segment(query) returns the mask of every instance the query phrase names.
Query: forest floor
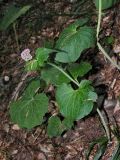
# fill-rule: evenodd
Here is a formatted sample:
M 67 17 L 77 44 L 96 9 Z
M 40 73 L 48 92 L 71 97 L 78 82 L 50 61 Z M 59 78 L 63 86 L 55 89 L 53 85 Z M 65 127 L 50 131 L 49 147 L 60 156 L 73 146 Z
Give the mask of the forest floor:
M 88 8 L 80 8 L 78 2 L 70 3 L 65 0 L 59 2 L 47 0 L 41 1 L 37 0 L 32 10 L 18 20 L 17 26 L 16 28 L 19 39 L 20 51 L 18 51 L 16 44 L 13 30 L 11 28 L 4 33 L 0 33 L 1 38 L 0 41 L 0 123 L 0 160 L 85 160 L 85 153 L 89 146 L 90 142 L 106 134 L 105 133 L 102 125 L 97 114 L 92 115 L 82 120 L 78 121 L 73 129 L 68 131 L 60 137 L 50 139 L 47 135 L 45 126 L 39 126 L 29 131 L 25 129 L 20 129 L 18 125 L 11 122 L 9 112 L 9 104 L 13 98 L 20 96 L 21 92 L 28 81 L 28 78 L 34 77 L 36 73 L 30 73 L 28 76 L 24 69 L 24 60 L 20 56 L 20 52 L 25 49 L 28 47 L 33 55 L 36 48 L 43 46 L 46 40 L 52 40 L 56 39 L 62 30 L 69 24 L 80 18 L 84 15 L 88 16 L 86 10 L 88 9 L 91 13 L 91 8 L 87 2 L 86 7 Z M 120 73 L 111 63 L 106 60 L 102 53 L 95 48 L 86 51 L 85 55 L 82 56 L 83 59 L 88 59 L 93 66 L 93 69 L 90 73 L 88 79 L 92 80 L 93 84 L 100 89 L 100 94 L 103 99 L 99 106 L 106 111 L 110 122 L 106 121 L 109 126 L 115 126 L 115 120 L 119 126 L 120 124 L 120 118 L 119 116 L 120 112 L 119 108 L 120 84 Z M 120 4 L 106 11 L 103 16 L 101 33 L 100 36 L 101 40 L 112 59 L 119 63 L 119 55 L 114 52 L 120 48 Z M 116 140 L 112 134 L 112 140 L 109 144 L 102 160 L 109 160 L 116 145 Z M 7 84 L 3 84 L 2 79 L 7 75 L 10 79 Z M 97 14 L 92 14 L 93 25 L 95 26 L 97 19 Z M 108 45 L 107 41 L 109 37 L 114 37 L 113 43 Z M 93 160 L 94 155 L 97 148 L 95 148 L 89 160 Z M 8 6 L 11 2 L 7 1 L 4 5 Z M 17 1 L 13 1 L 18 5 L 22 2 Z M 28 0 L 24 0 L 23 5 L 28 3 Z M 75 16 L 70 13 L 75 12 L 78 9 Z M 0 6 L 2 10 L 5 7 Z M 95 13 L 95 9 L 93 9 L 93 13 Z

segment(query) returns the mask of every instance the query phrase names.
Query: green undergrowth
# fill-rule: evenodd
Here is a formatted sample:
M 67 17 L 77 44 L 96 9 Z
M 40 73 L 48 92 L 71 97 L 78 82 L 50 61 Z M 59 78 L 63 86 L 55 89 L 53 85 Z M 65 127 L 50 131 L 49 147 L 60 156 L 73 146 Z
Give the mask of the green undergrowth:
M 91 81 L 87 80 L 85 75 L 89 73 L 92 68 L 92 66 L 87 60 L 83 61 L 81 55 L 85 53 L 86 50 L 97 47 L 111 63 L 119 69 L 120 68 L 109 56 L 101 45 L 99 41 L 100 26 L 101 22 L 102 15 L 102 11 L 111 7 L 119 2 L 118 0 L 92 0 L 91 3 L 96 9 L 98 13 L 98 20 L 97 27 L 94 27 L 89 24 L 89 18 L 81 18 L 72 23 L 65 28 L 60 34 L 58 39 L 53 43 L 45 46 L 40 48 L 36 49 L 34 58 L 27 60 L 25 66 L 25 71 L 30 72 L 36 71 L 38 73 L 38 77 L 30 81 L 28 85 L 19 99 L 10 103 L 10 114 L 12 122 L 16 123 L 22 128 L 32 129 L 32 128 L 46 123 L 48 136 L 53 137 L 59 136 L 65 131 L 70 129 L 74 126 L 74 122 L 79 120 L 89 115 L 93 109 L 96 103 L 98 96 L 93 86 Z M 18 8 L 15 6 L 10 6 L 7 11 L 4 15 L 0 23 L 0 30 L 5 30 L 11 25 L 13 25 L 17 46 L 19 51 L 19 46 L 17 34 L 16 30 L 15 25 L 16 20 L 28 11 L 32 6 L 28 5 Z M 97 140 L 91 144 L 90 150 L 88 153 L 88 158 L 95 144 L 99 144 L 100 148 L 97 153 L 94 159 L 97 160 L 103 155 L 108 142 L 110 139 L 110 135 L 108 127 L 98 107 L 96 110 L 100 118 L 106 132 L 107 137 L 102 138 Z M 50 111 L 51 109 L 49 103 L 51 99 L 50 95 L 46 94 L 45 89 L 52 85 L 54 88 L 54 93 L 55 91 L 54 99 L 56 106 L 55 114 L 51 114 Z M 45 118 L 46 113 L 50 113 L 50 117 Z M 111 44 L 112 39 L 109 39 L 109 40 Z
M 84 17 L 76 20 L 65 28 L 60 34 L 57 40 L 52 43 L 46 42 L 46 46 L 36 49 L 34 58 L 31 58 L 30 53 L 27 54 L 25 53 L 23 58 L 26 62 L 25 67 L 25 71 L 30 72 L 37 72 L 38 77 L 30 81 L 27 86 L 18 100 L 11 102 L 10 107 L 10 115 L 12 122 L 18 124 L 22 128 L 31 129 L 37 126 L 44 124 L 48 127 L 46 130 L 49 137 L 54 137 L 59 136 L 65 131 L 69 130 L 74 126 L 74 122 L 82 119 L 87 116 L 93 111 L 93 107 L 96 107 L 96 111 L 98 114 L 105 130 L 106 136 L 100 138 L 92 142 L 90 146 L 89 150 L 86 154 L 86 159 L 88 159 L 95 145 L 98 145 L 98 149 L 94 158 L 94 160 L 100 160 L 104 154 L 108 144 L 110 140 L 110 133 L 107 124 L 106 124 L 101 112 L 96 105 L 97 99 L 99 98 L 92 84 L 92 82 L 86 79 L 87 75 L 92 69 L 92 65 L 86 60 L 82 61 L 82 56 L 88 49 L 97 47 L 110 62 L 118 69 L 120 69 L 120 66 L 117 65 L 106 52 L 102 46 L 99 38 L 102 15 L 102 11 L 103 12 L 117 4 L 120 0 L 91 0 L 90 2 L 98 14 L 98 22 L 96 27 L 94 27 L 89 23 L 91 18 L 92 17 L 88 16 L 89 18 Z M 19 38 L 17 34 L 16 25 L 16 21 L 24 15 L 28 11 L 32 8 L 32 5 L 27 5 L 20 7 L 13 5 L 9 5 L 6 10 L 0 22 L 0 31 L 5 32 L 11 25 L 13 28 L 18 51 L 20 50 L 19 43 Z M 113 154 L 111 160 L 115 160 L 120 159 L 120 154 L 119 131 L 115 127 L 112 131 L 117 138 L 118 144 L 116 150 Z M 51 84 L 54 88 L 54 96 L 52 97 L 52 101 L 54 101 L 55 107 L 54 115 L 51 112 L 51 108 L 50 103 L 51 99 L 51 95 L 47 94 L 46 90 Z M 104 41 L 111 44 L 114 40 L 111 36 Z M 84 9 L 85 0 L 80 3 Z M 46 117 L 47 113 L 49 113 L 50 117 Z M 79 6 L 76 12 L 76 14 L 79 10 Z M 0 4 L 2 4 L 2 0 L 1 0 Z
M 92 69 L 92 65 L 89 62 L 81 60 L 81 56 L 85 51 L 86 49 L 93 48 L 97 45 L 98 47 L 103 53 L 106 57 L 106 53 L 99 42 L 99 36 L 101 17 L 102 10 L 106 9 L 114 5 L 118 1 L 113 1 L 111 0 L 102 2 L 101 0 L 95 0 L 94 3 L 96 7 L 99 11 L 98 18 L 97 33 L 95 28 L 88 25 L 88 19 L 86 18 L 81 19 L 77 20 L 73 23 L 66 27 L 59 36 L 58 40 L 48 47 L 37 48 L 35 52 L 35 57 L 27 61 L 25 67 L 26 71 L 37 71 L 39 75 L 39 79 L 30 82 L 28 86 L 24 91 L 19 100 L 13 101 L 10 105 L 10 113 L 12 121 L 17 124 L 21 127 L 31 129 L 36 126 L 40 125 L 44 122 L 44 118 L 45 114 L 49 112 L 50 108 L 49 103 L 50 98 L 44 91 L 41 87 L 43 82 L 45 83 L 45 87 L 52 85 L 55 87 L 55 100 L 57 104 L 57 108 L 58 112 L 56 115 L 52 115 L 47 121 L 48 125 L 47 129 L 49 137 L 61 135 L 63 131 L 69 129 L 74 126 L 74 122 L 79 120 L 90 114 L 96 101 L 98 97 L 90 81 L 83 77 Z M 3 19 L 1 26 L 5 29 L 15 20 L 19 17 L 21 12 L 25 13 L 28 9 L 26 7 L 19 11 L 16 16 L 14 11 L 13 16 L 9 22 L 5 23 L 7 18 L 10 15 L 6 15 Z M 108 138 L 110 138 L 108 129 L 101 114 L 99 109 L 97 107 L 97 111 L 105 128 Z M 110 57 L 107 54 L 107 58 L 112 61 Z M 78 64 L 78 58 L 80 62 Z M 54 127 L 54 132 L 52 131 Z

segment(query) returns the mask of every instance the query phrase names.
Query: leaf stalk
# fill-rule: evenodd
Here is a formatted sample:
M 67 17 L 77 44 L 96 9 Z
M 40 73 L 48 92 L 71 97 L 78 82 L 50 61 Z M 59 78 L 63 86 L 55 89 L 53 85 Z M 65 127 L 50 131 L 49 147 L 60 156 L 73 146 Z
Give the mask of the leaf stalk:
M 99 0 L 99 8 L 98 17 L 97 30 L 96 36 L 97 40 L 97 45 L 99 49 L 103 54 L 111 63 L 112 64 L 118 69 L 120 70 L 120 66 L 116 64 L 118 63 L 114 62 L 105 50 L 101 45 L 99 42 L 99 38 L 100 28 L 102 16 L 102 0 Z
M 55 68 L 61 72 L 69 79 L 75 84 L 79 87 L 81 85 L 76 81 L 69 75 L 61 68 L 56 65 L 52 63 L 47 63 L 50 65 Z
M 97 112 L 100 118 L 106 132 L 106 134 L 108 138 L 109 142 L 110 140 L 110 134 L 108 126 L 107 126 L 103 116 L 100 110 L 98 109 L 100 108 L 97 108 Z

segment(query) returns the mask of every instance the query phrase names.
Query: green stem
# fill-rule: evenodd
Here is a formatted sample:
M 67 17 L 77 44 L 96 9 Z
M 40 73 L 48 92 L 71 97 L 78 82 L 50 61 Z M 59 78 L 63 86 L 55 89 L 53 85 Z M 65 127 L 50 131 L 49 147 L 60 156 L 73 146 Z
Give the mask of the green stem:
M 103 116 L 100 110 L 98 109 L 100 108 L 97 108 L 97 112 L 100 118 L 106 132 L 106 134 L 108 138 L 109 142 L 110 140 L 110 134 L 108 126 L 107 126 Z
M 97 36 L 97 40 L 98 42 L 99 38 L 100 27 L 102 15 L 102 2 L 103 1 L 99 0 L 99 11 L 98 18 L 97 31 L 96 38 Z
M 97 32 L 96 36 L 97 38 L 97 45 L 99 49 L 110 62 L 119 69 L 120 69 L 120 68 L 109 56 L 99 42 L 99 35 L 101 22 L 102 16 L 102 0 L 99 0 L 99 12 L 98 17 Z M 109 142 L 110 140 L 110 134 L 108 126 L 107 126 L 103 116 L 100 110 L 98 109 L 100 108 L 97 108 L 97 112 L 100 118 L 106 132 L 106 134 L 108 138 Z
M 99 42 L 99 37 L 100 27 L 102 16 L 102 0 L 99 0 L 99 11 L 98 18 L 97 31 L 96 38 L 97 36 L 97 45 L 99 49 L 103 54 L 114 66 L 120 70 L 120 66 L 118 65 L 116 64 L 118 63 L 115 63 L 104 49 Z
M 103 54 L 111 63 L 112 64 L 117 68 L 120 70 L 120 66 L 118 65 L 117 64 L 117 63 L 113 61 L 104 49 L 98 41 L 97 44 L 97 45 L 99 49 Z
M 16 43 L 17 47 L 17 51 L 20 52 L 19 42 L 18 39 L 18 35 L 16 29 L 16 25 L 17 24 L 13 23 L 13 28 L 15 36 Z
M 55 68 L 61 72 L 69 79 L 75 84 L 79 87 L 80 84 L 76 81 L 70 76 L 61 68 L 52 63 L 47 63 L 50 65 Z

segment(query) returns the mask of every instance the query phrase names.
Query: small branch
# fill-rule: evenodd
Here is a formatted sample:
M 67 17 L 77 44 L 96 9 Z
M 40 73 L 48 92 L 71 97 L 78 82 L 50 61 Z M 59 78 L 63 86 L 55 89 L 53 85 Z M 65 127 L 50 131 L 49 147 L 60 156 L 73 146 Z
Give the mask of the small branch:
M 22 86 L 24 83 L 24 82 L 30 74 L 30 72 L 29 72 L 24 75 L 23 76 L 20 82 L 15 89 L 16 90 L 12 93 L 11 102 L 12 100 L 16 101 L 19 95 L 20 90 Z
M 15 38 L 17 47 L 17 51 L 20 52 L 19 42 L 18 39 L 18 35 L 16 29 L 16 25 L 17 24 L 13 23 L 13 27 Z

